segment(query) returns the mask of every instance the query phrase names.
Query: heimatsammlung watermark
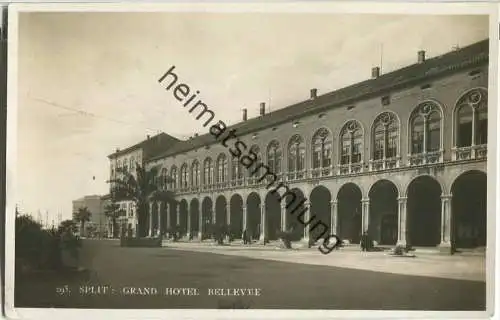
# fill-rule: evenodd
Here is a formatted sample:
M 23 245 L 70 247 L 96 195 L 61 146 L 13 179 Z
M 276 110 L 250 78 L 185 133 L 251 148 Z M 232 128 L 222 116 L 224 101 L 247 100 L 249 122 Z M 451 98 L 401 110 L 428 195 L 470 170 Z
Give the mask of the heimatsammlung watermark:
M 259 183 L 266 179 L 268 182 L 266 188 L 277 195 L 280 202 L 286 197 L 290 197 L 286 207 L 288 210 L 297 199 L 296 194 L 292 192 L 288 186 L 281 181 L 278 182 L 278 176 L 266 165 L 258 161 L 258 155 L 243 142 L 239 138 L 236 134 L 236 129 L 230 129 L 226 135 L 227 126 L 223 121 L 219 120 L 214 124 L 215 113 L 201 100 L 196 98 L 200 93 L 197 89 L 193 94 L 190 87 L 184 83 L 178 83 L 178 75 L 174 73 L 175 66 L 173 66 L 157 81 L 164 84 L 167 91 L 171 89 L 174 97 L 181 103 L 184 108 L 188 108 L 189 113 L 199 111 L 195 119 L 199 120 L 202 118 L 206 119 L 202 126 L 207 127 L 211 122 L 209 133 L 226 148 L 228 148 L 232 156 L 238 158 L 239 162 L 248 170 L 253 169 L 250 175 L 255 176 L 258 172 L 263 173 L 258 180 Z M 314 215 L 310 215 L 308 221 L 304 221 L 304 216 L 309 207 L 304 207 L 297 215 L 296 219 L 303 225 L 310 228 L 310 232 L 319 227 L 323 227 L 323 232 L 314 238 L 315 242 L 322 238 L 324 240 L 317 249 L 324 254 L 328 254 L 340 244 L 341 240 L 335 235 L 329 234 L 329 227 Z M 295 215 L 299 209 L 306 201 L 304 197 L 288 214 Z M 230 139 L 234 142 L 233 147 L 227 146 Z M 277 190 L 285 191 L 281 195 Z M 317 220 L 315 224 L 311 225 L 314 220 Z

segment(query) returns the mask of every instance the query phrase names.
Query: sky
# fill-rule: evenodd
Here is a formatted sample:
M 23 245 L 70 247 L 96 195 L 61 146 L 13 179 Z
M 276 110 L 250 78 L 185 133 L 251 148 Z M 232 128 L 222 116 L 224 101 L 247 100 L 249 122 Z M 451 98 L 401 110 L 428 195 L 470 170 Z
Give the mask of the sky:
M 156 80 L 174 64 L 179 80 L 200 91 L 199 97 L 229 125 L 241 121 L 242 108 L 248 108 L 248 118 L 258 116 L 260 102 L 267 102 L 270 111 L 307 99 L 311 88 L 318 88 L 318 95 L 370 78 L 372 67 L 382 64 L 382 74 L 415 63 L 418 50 L 425 50 L 428 58 L 488 38 L 488 20 L 486 16 L 442 16 L 294 13 L 23 13 L 19 15 L 17 202 L 21 210 L 35 215 L 38 210 L 49 213 L 49 220 L 61 213 L 64 219 L 71 217 L 72 201 L 88 194 L 107 194 L 109 169 L 108 155 L 118 148 L 125 148 L 161 131 L 182 138 L 207 132 Z

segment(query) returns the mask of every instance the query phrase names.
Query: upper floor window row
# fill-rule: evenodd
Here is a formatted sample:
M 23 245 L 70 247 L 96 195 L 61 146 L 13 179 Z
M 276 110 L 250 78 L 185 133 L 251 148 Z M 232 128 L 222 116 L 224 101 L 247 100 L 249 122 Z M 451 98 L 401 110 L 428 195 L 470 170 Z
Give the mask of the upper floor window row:
M 328 128 L 322 127 L 313 132 L 309 147 L 303 137 L 299 135 L 293 135 L 288 141 L 286 153 L 282 150 L 282 146 L 278 140 L 271 140 L 265 149 L 266 163 L 270 170 L 276 174 L 282 173 L 283 155 L 286 155 L 286 168 L 289 173 L 300 173 L 306 169 L 306 151 L 310 147 L 311 165 L 312 169 L 330 168 L 334 162 L 333 157 L 333 134 Z M 483 89 L 473 89 L 463 94 L 456 103 L 453 114 L 453 123 L 454 145 L 461 148 L 487 144 L 487 91 Z M 429 100 L 418 104 L 411 113 L 408 122 L 408 153 L 413 157 L 429 154 L 443 154 L 443 130 L 444 122 L 443 109 L 437 101 Z M 401 122 L 397 114 L 391 111 L 384 111 L 375 117 L 370 132 L 370 160 L 375 162 L 379 161 L 400 159 L 401 149 Z M 338 143 L 339 153 L 338 162 L 340 166 L 344 166 L 362 163 L 364 158 L 365 131 L 361 123 L 353 119 L 343 124 L 340 130 Z M 229 166 L 228 157 L 221 152 L 214 163 L 210 157 L 206 158 L 201 169 L 198 160 L 194 161 L 191 167 L 191 185 L 196 186 L 201 184 L 210 185 L 214 182 L 222 183 L 229 180 Z M 251 176 L 254 168 L 245 169 L 239 162 L 237 158 L 231 158 L 231 180 L 240 180 L 244 175 Z M 255 145 L 250 148 L 258 157 L 257 163 L 263 163 L 259 146 Z M 187 165 L 181 174 L 182 178 L 181 185 L 185 185 L 188 181 Z M 199 178 L 203 172 L 203 181 Z M 243 174 L 246 169 L 249 174 Z

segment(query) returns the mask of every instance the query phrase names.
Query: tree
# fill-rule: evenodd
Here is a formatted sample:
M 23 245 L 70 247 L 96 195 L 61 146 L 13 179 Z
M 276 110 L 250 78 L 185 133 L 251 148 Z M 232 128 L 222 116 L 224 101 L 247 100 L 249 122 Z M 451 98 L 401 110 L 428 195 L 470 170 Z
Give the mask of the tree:
M 135 205 L 137 211 L 138 225 L 138 236 L 143 237 L 147 235 L 148 221 L 148 205 L 149 201 L 164 201 L 168 203 L 175 203 L 174 194 L 170 191 L 160 190 L 156 182 L 158 177 L 159 169 L 156 165 L 148 170 L 143 166 L 137 163 L 135 164 L 136 172 L 133 174 L 122 168 L 117 168 L 118 178 L 107 181 L 111 184 L 111 196 L 114 202 L 125 201 L 132 201 Z M 170 177 L 165 177 L 167 181 L 163 182 L 168 183 L 172 181 Z
M 89 221 L 92 214 L 87 207 L 81 207 L 75 212 L 74 213 L 74 220 L 80 223 L 81 228 L 80 229 L 80 234 L 81 236 L 84 232 L 85 223 Z
M 68 219 L 69 220 L 65 220 L 60 223 L 59 228 L 58 228 L 61 233 L 67 232 L 71 232 L 73 234 L 77 232 L 77 225 L 74 220 Z
M 117 233 L 117 219 L 124 214 L 124 212 L 116 202 L 111 202 L 105 206 L 105 216 L 109 218 L 111 220 L 112 226 L 112 237 L 114 238 L 118 236 Z

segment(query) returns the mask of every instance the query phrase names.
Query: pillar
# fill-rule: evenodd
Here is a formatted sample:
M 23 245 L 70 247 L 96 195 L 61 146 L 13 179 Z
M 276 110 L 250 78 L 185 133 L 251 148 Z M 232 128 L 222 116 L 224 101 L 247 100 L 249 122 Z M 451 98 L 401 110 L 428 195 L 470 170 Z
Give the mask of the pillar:
M 190 240 L 192 231 L 191 228 L 191 217 L 190 202 L 187 202 L 187 207 L 186 205 L 187 211 L 187 233 L 186 233 L 188 240 Z
M 338 202 L 336 199 L 331 201 L 331 219 L 330 234 L 337 235 L 338 235 Z
M 317 221 L 312 221 L 308 224 L 310 217 L 311 219 L 310 205 L 310 201 L 308 200 L 304 202 L 304 206 L 303 210 L 304 214 L 302 220 L 307 224 L 304 228 L 303 234 L 303 238 L 302 240 L 306 242 L 309 242 L 310 236 L 310 230 L 311 226 Z
M 198 238 L 199 241 L 202 241 L 204 224 L 203 217 L 203 210 L 202 202 L 199 202 L 198 217 Z
M 215 224 L 217 223 L 216 218 L 216 201 L 213 201 L 212 204 L 212 209 L 211 207 L 212 213 L 211 211 L 212 219 L 212 223 Z
M 265 204 L 263 203 L 262 202 L 260 206 L 261 210 L 261 216 L 260 231 L 260 235 L 259 239 L 262 241 L 266 240 L 265 239 L 266 233 L 266 217 Z
M 166 231 L 168 237 L 170 235 L 171 221 L 170 212 L 172 204 L 167 203 L 165 204 L 166 220 L 166 226 L 167 230 Z
M 148 236 L 150 237 L 152 236 L 153 222 L 153 204 L 154 204 L 151 200 L 149 203 L 149 229 Z
M 161 206 L 162 202 L 160 201 L 158 201 L 157 204 L 157 217 L 158 217 L 157 221 L 158 225 L 157 232 L 158 236 L 161 236 L 162 234 L 162 229 L 161 212 Z
M 231 219 L 230 204 L 230 199 L 228 199 L 229 201 L 226 202 L 226 224 L 230 230 L 228 230 L 230 234 L 232 230 L 231 225 Z M 229 240 L 231 237 L 229 233 L 228 235 L 226 235 L 226 241 L 230 242 L 229 241 Z
M 439 246 L 441 252 L 446 253 L 452 253 L 451 232 L 452 221 L 451 202 L 452 195 L 447 194 L 443 194 L 441 197 L 442 203 L 441 201 L 442 206 L 441 217 L 441 241 Z
M 370 200 L 369 198 L 367 199 L 363 199 L 362 202 L 362 232 L 368 232 L 369 226 L 369 214 Z
M 247 207 L 244 203 L 242 206 L 243 216 L 243 230 L 246 230 L 247 228 L 247 218 L 248 220 L 247 213 Z
M 407 244 L 407 197 L 399 197 L 398 200 L 398 232 L 397 245 L 406 246 Z
M 286 203 L 284 200 L 281 204 L 281 230 L 283 231 L 287 231 L 286 207 Z

